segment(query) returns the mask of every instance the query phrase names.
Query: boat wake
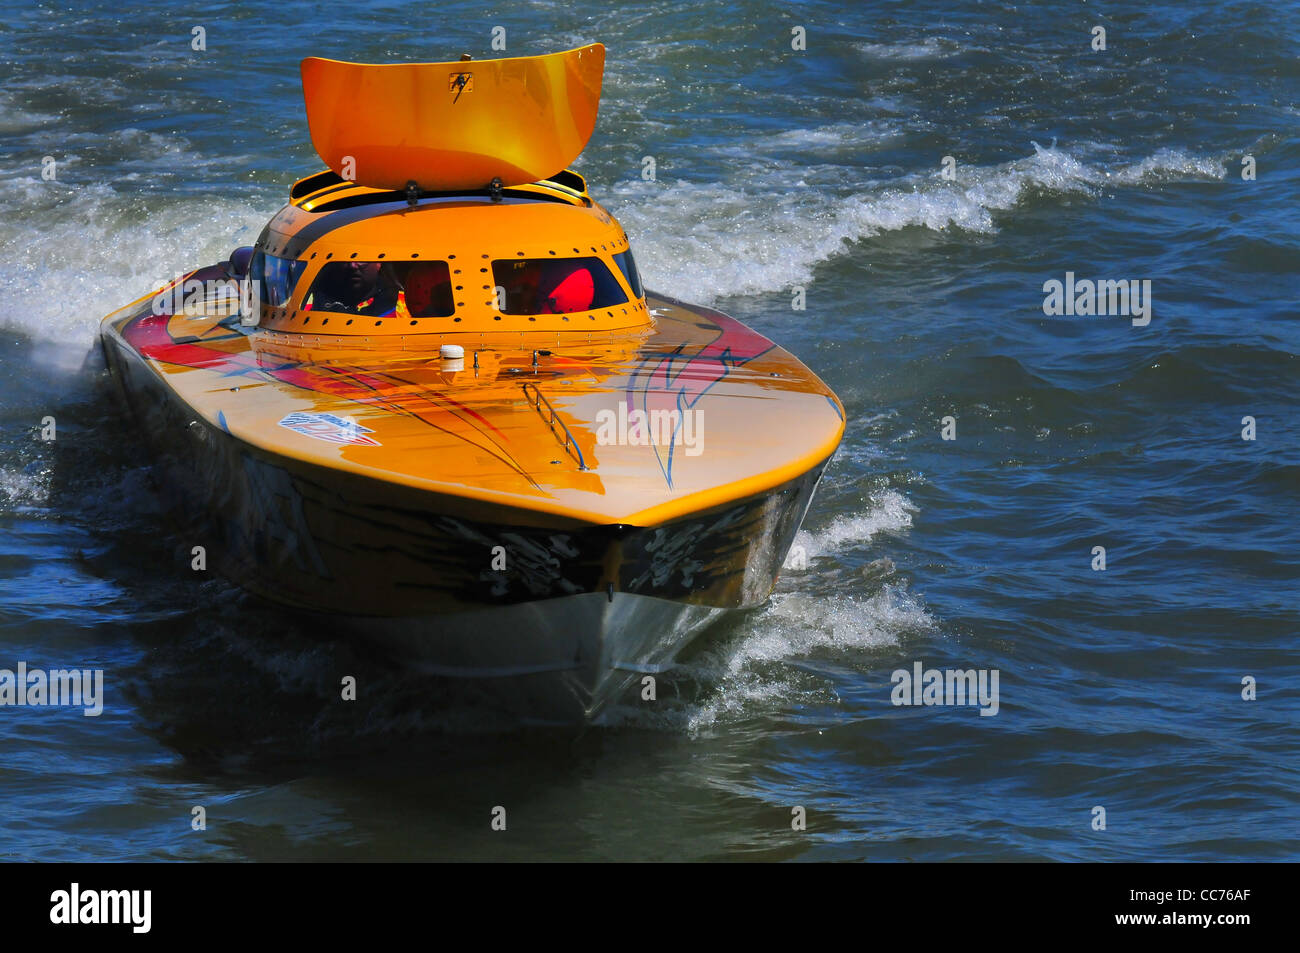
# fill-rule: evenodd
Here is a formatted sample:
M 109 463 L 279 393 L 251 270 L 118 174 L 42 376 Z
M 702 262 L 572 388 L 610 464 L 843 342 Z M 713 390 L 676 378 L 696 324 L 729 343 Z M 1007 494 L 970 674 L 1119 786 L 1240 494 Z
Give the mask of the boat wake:
M 223 261 L 237 244 L 252 244 L 267 214 L 266 209 L 215 197 L 149 197 L 150 209 L 141 209 L 141 199 L 102 184 L 78 187 L 42 182 L 38 176 L 20 176 L 0 183 L 0 241 L 14 250 L 0 259 L 1 328 L 22 331 L 37 340 L 50 342 L 83 356 L 93 343 L 101 318 L 115 307 L 145 294 L 201 262 Z
M 138 676 L 142 689 L 138 703 L 168 743 L 191 754 L 204 753 L 222 760 L 249 745 L 261 752 L 254 759 L 274 761 L 285 753 L 343 754 L 422 737 L 508 734 L 522 727 L 518 719 L 497 710 L 472 680 L 422 676 L 372 654 L 363 645 L 317 632 L 312 638 L 288 615 L 215 589 L 199 595 L 199 611 L 187 625 L 186 639 L 156 639 Z M 850 576 L 787 571 L 778 590 L 763 607 L 721 624 L 672 669 L 657 676 L 653 705 L 632 694 L 606 711 L 599 727 L 698 736 L 758 719 L 797 720 L 801 711 L 832 711 L 839 703 L 831 680 L 837 670 L 874 667 L 881 652 L 888 652 L 910 635 L 931 630 L 937 622 L 884 557 Z M 799 534 L 813 560 L 863 549 L 880 534 L 908 530 L 917 508 L 902 494 L 888 489 L 876 495 L 862 513 L 837 518 L 824 528 Z M 232 744 L 220 743 L 203 729 L 218 711 Z M 357 678 L 356 700 L 340 701 L 340 680 L 345 674 Z
M 873 665 L 877 653 L 895 646 L 909 634 L 932 629 L 937 622 L 897 574 L 891 561 L 885 556 L 852 573 L 818 572 L 818 561 L 864 549 L 881 533 L 899 533 L 909 529 L 917 509 L 903 494 L 891 489 L 877 493 L 862 512 L 839 516 L 824 528 L 800 530 L 794 547 L 803 547 L 809 565 L 802 571 L 786 566 L 778 590 L 763 607 L 720 629 L 662 679 L 654 707 L 635 702 L 615 708 L 606 719 L 609 724 L 693 735 L 756 718 L 789 718 L 794 710 L 830 708 L 838 702 L 829 677 L 834 669 Z
M 711 304 L 724 297 L 780 291 L 811 283 L 817 265 L 849 251 L 852 243 L 908 228 L 993 234 L 999 217 L 1032 198 L 1099 193 L 1109 186 L 1145 187 L 1174 179 L 1222 179 L 1227 159 L 1162 149 L 1138 161 L 1119 164 L 1092 161 L 1063 147 L 1035 145 L 1033 155 L 998 165 L 961 167 L 956 181 L 943 181 L 937 170 L 863 183 L 859 167 L 816 164 L 837 155 L 847 135 L 860 148 L 863 131 L 845 132 L 833 126 L 762 134 L 745 143 L 747 161 L 728 182 L 613 182 L 602 188 L 629 233 L 638 240 L 638 260 L 649 288 L 690 288 L 694 297 Z M 14 170 L 0 182 L 0 238 L 14 250 L 0 261 L 0 300 L 22 304 L 0 306 L 0 325 L 63 345 L 91 345 L 99 320 L 113 304 L 134 299 L 198 262 L 222 261 L 236 244 L 251 244 L 278 196 L 269 192 L 265 205 L 207 195 L 145 196 L 104 183 L 77 186 L 41 180 L 38 170 Z M 202 157 L 173 142 L 165 156 L 170 163 L 201 162 Z M 870 138 L 893 141 L 900 131 L 891 123 L 870 127 Z M 133 146 L 143 153 L 155 146 L 146 138 Z M 789 158 L 793 143 L 799 144 L 798 159 Z
M 792 548 L 792 554 L 810 561 L 867 543 L 880 532 L 898 532 L 911 528 L 913 515 L 918 509 L 904 495 L 894 490 L 886 490 L 878 495 L 865 512 L 838 516 L 826 527 L 819 530 L 801 529 Z M 798 571 L 799 567 L 789 556 L 786 562 L 786 571 Z
M 611 709 L 606 721 L 609 725 L 676 732 L 694 736 L 757 719 L 798 721 L 804 709 L 831 709 L 839 702 L 830 677 L 838 668 L 870 667 L 878 653 L 898 645 L 907 635 L 932 628 L 935 621 L 903 583 L 889 584 L 868 595 L 826 595 L 808 592 L 776 593 L 764 607 L 754 612 L 721 640 L 713 640 L 660 681 L 656 706 L 627 704 Z
M 991 166 L 959 166 L 954 181 L 942 179 L 939 169 L 861 184 L 861 169 L 807 165 L 792 172 L 787 161 L 762 164 L 762 141 L 749 150 L 751 172 L 729 182 L 622 183 L 609 189 L 610 204 L 638 243 L 638 260 L 648 287 L 690 288 L 694 296 L 712 304 L 722 297 L 763 293 L 810 285 L 817 265 L 851 250 L 852 243 L 911 228 L 989 235 L 998 232 L 998 218 L 1031 201 L 1048 201 L 1072 194 L 1099 195 L 1109 187 L 1150 187 L 1175 179 L 1222 179 L 1228 159 L 1162 149 L 1138 161 L 1115 164 L 1090 160 L 1063 147 L 1034 144 L 1033 155 Z M 822 176 L 826 183 L 790 190 L 790 179 Z M 665 214 L 664 191 L 671 190 L 672 215 Z M 816 152 L 802 161 L 817 162 Z

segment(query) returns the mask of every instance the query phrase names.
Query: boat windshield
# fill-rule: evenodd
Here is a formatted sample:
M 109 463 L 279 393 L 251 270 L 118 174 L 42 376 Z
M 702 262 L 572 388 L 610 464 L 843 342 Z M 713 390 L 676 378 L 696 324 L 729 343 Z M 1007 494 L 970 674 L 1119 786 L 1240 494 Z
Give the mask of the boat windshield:
M 249 278 L 260 285 L 260 301 L 274 307 L 285 305 L 292 293 L 293 289 L 306 266 L 306 262 L 294 259 L 286 259 L 267 254 L 259 250 L 254 255 L 249 268 Z
M 381 317 L 446 317 L 454 314 L 455 306 L 448 265 L 443 261 L 388 262 L 352 260 L 328 263 L 322 267 L 303 302 L 302 310 L 352 314 Z
M 627 295 L 606 265 L 597 257 L 493 260 L 493 275 L 498 291 L 497 305 L 502 314 L 521 315 L 556 314 L 588 311 L 627 303 Z
M 644 292 L 632 254 L 630 250 L 612 256 L 622 272 L 635 297 L 639 298 L 644 297 Z

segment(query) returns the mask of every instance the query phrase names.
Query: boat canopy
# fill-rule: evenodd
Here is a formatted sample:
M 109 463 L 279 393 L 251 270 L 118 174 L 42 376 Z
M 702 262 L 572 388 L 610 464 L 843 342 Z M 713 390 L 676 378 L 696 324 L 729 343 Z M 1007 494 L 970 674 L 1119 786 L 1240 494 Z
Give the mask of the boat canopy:
M 547 182 L 509 189 L 499 196 L 473 192 L 422 194 L 411 202 L 398 191 L 383 192 L 349 184 L 326 185 L 293 201 L 274 216 L 259 237 L 247 272 L 259 289 L 258 325 L 270 332 L 378 337 L 432 333 L 515 334 L 534 331 L 598 333 L 644 327 L 651 319 L 627 235 L 616 220 L 582 193 Z

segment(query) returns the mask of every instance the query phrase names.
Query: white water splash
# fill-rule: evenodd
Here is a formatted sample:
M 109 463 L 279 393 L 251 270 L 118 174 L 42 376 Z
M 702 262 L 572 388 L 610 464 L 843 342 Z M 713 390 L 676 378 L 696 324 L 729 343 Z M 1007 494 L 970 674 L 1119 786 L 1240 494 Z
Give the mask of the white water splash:
M 702 699 L 681 713 L 682 726 L 691 734 L 719 724 L 765 712 L 834 701 L 834 691 L 827 681 L 789 663 L 825 655 L 833 656 L 837 665 L 869 664 L 874 651 L 897 645 L 904 634 L 933 627 L 934 621 L 919 603 L 901 587 L 887 587 L 866 598 L 802 593 L 779 594 L 749 620 L 740 636 L 692 660 L 682 670 L 712 686 Z
M 854 48 L 870 59 L 897 62 L 947 58 L 962 52 L 971 52 L 980 49 L 976 47 L 963 47 L 953 41 L 937 37 L 928 37 L 919 41 L 892 43 L 862 43 L 854 44 Z
M 43 507 L 49 500 L 51 471 L 47 468 L 37 470 L 0 467 L 0 509 L 22 509 Z
M 911 527 L 913 514 L 917 512 L 916 506 L 904 495 L 891 489 L 876 497 L 865 512 L 837 516 L 828 526 L 817 530 L 801 529 L 795 538 L 794 547 L 801 547 L 806 558 L 810 560 L 869 543 L 880 532 L 900 532 Z
M 609 190 L 608 202 L 634 239 L 641 268 L 650 288 L 688 289 L 691 298 L 708 304 L 723 296 L 767 292 L 810 283 L 817 264 L 849 251 L 855 241 L 911 227 L 989 234 L 996 232 L 996 215 L 1010 212 L 1030 194 L 1094 193 L 1111 184 L 1135 186 L 1172 179 L 1223 177 L 1224 160 L 1166 149 L 1118 169 L 1091 164 L 1059 147 L 1036 146 L 1032 156 L 995 166 L 962 168 L 952 183 L 927 172 L 873 184 L 847 195 L 790 182 L 788 170 L 773 169 L 751 176 L 743 185 L 718 183 L 624 183 Z M 234 246 L 250 243 L 274 210 L 274 200 L 262 208 L 250 201 L 213 195 L 134 197 L 129 188 L 102 183 L 80 187 L 42 181 L 36 171 L 0 178 L 0 327 L 17 328 L 38 339 L 88 347 L 103 316 L 189 268 L 222 260 Z M 897 134 L 892 124 L 853 130 L 837 125 L 785 131 L 762 139 L 755 151 L 768 153 L 796 147 L 822 152 L 864 147 Z M 127 130 L 120 133 L 124 162 L 137 152 L 169 165 L 202 161 L 182 140 L 165 141 Z
M 1009 213 L 1032 196 L 1096 195 L 1108 185 L 1140 186 L 1173 180 L 1223 178 L 1226 159 L 1163 149 L 1142 160 L 1117 167 L 1091 163 L 1065 149 L 1035 144 L 1033 155 L 993 166 L 959 166 L 955 181 L 943 180 L 936 171 L 870 184 L 850 194 L 822 187 L 792 189 L 788 169 L 751 174 L 745 185 L 719 183 L 624 183 L 614 188 L 608 202 L 633 239 L 641 271 L 648 288 L 689 289 L 691 299 L 711 304 L 723 296 L 755 294 L 811 284 L 816 265 L 850 251 L 854 242 L 908 228 L 956 230 L 985 235 L 997 233 L 997 216 Z
M 82 188 L 38 229 L 25 229 L 21 236 L 5 242 L 11 252 L 0 260 L 0 295 L 6 303 L 0 310 L 0 326 L 20 329 L 37 339 L 87 347 L 92 342 L 101 318 L 191 268 L 222 261 L 237 244 L 251 244 L 271 213 L 242 203 L 213 198 L 190 198 L 172 201 L 133 215 L 124 208 L 125 202 L 107 186 Z M 18 185 L 41 189 L 44 183 L 30 181 Z

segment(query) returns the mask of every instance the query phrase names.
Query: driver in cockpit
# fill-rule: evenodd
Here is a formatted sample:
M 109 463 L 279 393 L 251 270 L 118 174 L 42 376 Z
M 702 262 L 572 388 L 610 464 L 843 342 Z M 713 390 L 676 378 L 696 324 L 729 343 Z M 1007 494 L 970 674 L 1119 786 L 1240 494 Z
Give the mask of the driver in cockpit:
M 303 309 L 329 311 L 367 315 L 381 315 L 392 312 L 396 302 L 396 291 L 382 273 L 381 262 L 348 261 L 331 263 L 325 266 Z

